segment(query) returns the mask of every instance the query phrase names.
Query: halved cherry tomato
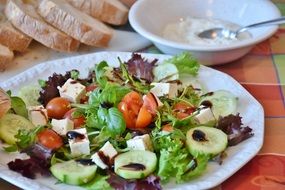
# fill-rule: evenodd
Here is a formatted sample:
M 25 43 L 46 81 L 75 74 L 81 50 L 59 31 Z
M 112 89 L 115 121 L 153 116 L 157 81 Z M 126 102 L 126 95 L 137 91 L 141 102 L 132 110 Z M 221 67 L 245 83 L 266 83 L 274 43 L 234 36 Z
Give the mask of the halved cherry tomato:
M 145 106 L 148 111 L 153 115 L 155 116 L 156 114 L 157 109 L 158 105 L 156 100 L 153 94 L 151 93 L 146 94 L 143 98 L 143 106 Z
M 119 111 L 123 114 L 124 119 L 126 123 L 127 128 L 135 128 L 137 113 L 133 112 L 132 110 L 128 108 L 128 104 L 125 102 L 120 102 L 118 106 Z
M 136 128 L 144 128 L 146 127 L 151 123 L 152 119 L 152 115 L 145 106 L 142 106 L 139 112 L 136 122 Z
M 127 128 L 143 128 L 148 126 L 152 121 L 153 117 L 156 113 L 157 107 L 157 103 L 155 99 L 151 93 L 147 94 L 144 98 L 138 93 L 134 91 L 131 92 L 125 95 L 121 102 L 119 103 L 118 108 L 122 113 L 125 121 L 126 123 Z
M 44 129 L 44 130 L 38 133 L 37 136 L 38 142 L 44 146 L 50 149 L 56 149 L 60 148 L 63 144 L 63 141 L 61 136 L 59 135 L 54 131 L 50 129 Z
M 179 119 L 183 119 L 187 117 L 192 114 L 195 110 L 195 107 L 194 107 L 189 104 L 185 102 L 179 102 L 174 105 L 173 110 L 174 111 L 177 118 Z
M 118 108 L 122 113 L 125 121 L 126 123 L 127 128 L 135 128 L 136 126 L 136 120 L 139 113 L 140 109 L 143 104 L 143 102 L 142 98 L 140 94 L 134 91 L 132 91 L 125 95 L 120 103 L 119 102 Z
M 74 114 L 73 114 L 76 110 L 76 108 L 73 108 L 71 109 L 67 112 L 65 114 L 63 118 L 67 118 L 73 121 L 74 125 L 74 128 L 78 128 L 82 127 L 85 123 L 85 119 L 86 120 L 84 116 L 82 115 L 78 116 L 74 116 Z
M 50 100 L 46 106 L 48 117 L 58 119 L 62 119 L 65 113 L 71 109 L 71 104 L 68 99 L 60 97 L 56 97 L 51 100 Z
M 139 111 L 139 110 L 143 104 L 142 96 L 138 93 L 134 91 L 132 91 L 125 95 L 123 99 L 122 98 L 122 102 L 126 102 L 127 103 L 130 108 L 131 106 L 132 111 L 136 113 L 140 112 Z

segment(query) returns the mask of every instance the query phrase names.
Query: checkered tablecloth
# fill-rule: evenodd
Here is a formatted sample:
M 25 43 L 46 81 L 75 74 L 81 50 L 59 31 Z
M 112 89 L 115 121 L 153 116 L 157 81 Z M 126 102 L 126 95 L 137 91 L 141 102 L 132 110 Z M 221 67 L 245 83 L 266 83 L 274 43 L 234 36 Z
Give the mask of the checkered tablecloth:
M 242 58 L 229 64 L 212 67 L 230 75 L 234 78 L 252 94 L 263 106 L 265 113 L 265 129 L 264 144 L 259 154 L 255 157 L 239 171 L 218 187 L 214 189 L 231 190 L 285 190 L 285 25 L 281 25 L 276 34 L 269 39 L 259 44 L 248 54 Z M 285 1 L 276 4 L 279 8 L 283 16 L 285 16 Z M 160 53 L 153 45 L 143 50 L 145 52 Z

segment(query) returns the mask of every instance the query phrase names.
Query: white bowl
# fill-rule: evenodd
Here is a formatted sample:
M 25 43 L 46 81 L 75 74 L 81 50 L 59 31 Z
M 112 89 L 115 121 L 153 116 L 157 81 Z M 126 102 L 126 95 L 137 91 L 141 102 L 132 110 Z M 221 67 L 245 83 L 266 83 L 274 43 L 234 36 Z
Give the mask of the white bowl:
M 236 0 L 234 1 L 228 0 L 150 0 L 138 0 L 131 8 L 129 14 L 129 20 L 132 27 L 140 34 L 154 43 L 154 45 L 164 53 L 173 55 L 185 51 L 190 51 L 193 55 L 199 59 L 202 64 L 207 65 L 213 65 L 227 63 L 235 60 L 243 56 L 251 50 L 254 45 L 268 38 L 274 34 L 278 28 L 276 25 L 256 28 L 249 31 L 253 37 L 243 40 L 237 41 L 233 43 L 225 45 L 210 46 L 202 45 L 190 45 L 185 43 L 181 43 L 168 40 L 162 37 L 162 32 L 166 25 L 172 22 L 177 22 L 188 17 L 212 18 L 231 22 L 243 26 L 263 21 L 280 17 L 280 13 L 277 7 L 269 0 Z

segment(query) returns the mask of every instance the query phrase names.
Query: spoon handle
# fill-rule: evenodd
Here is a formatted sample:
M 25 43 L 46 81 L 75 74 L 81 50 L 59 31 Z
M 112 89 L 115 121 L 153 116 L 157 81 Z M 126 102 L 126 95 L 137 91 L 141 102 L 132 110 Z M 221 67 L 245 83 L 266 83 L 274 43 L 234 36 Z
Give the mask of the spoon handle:
M 261 26 L 265 26 L 272 25 L 281 24 L 285 23 L 285 16 L 281 17 L 280 17 L 276 19 L 266 21 L 257 23 L 243 27 L 242 28 L 238 30 L 238 32 L 242 32 L 248 30 L 250 28 L 258 27 Z

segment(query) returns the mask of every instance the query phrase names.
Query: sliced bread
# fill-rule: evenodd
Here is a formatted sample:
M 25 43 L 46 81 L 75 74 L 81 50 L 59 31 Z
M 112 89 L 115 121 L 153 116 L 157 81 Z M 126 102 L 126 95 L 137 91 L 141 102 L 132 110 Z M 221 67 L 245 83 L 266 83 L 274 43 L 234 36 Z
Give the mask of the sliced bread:
M 0 42 L 1 44 L 6 46 L 11 50 L 16 51 L 23 52 L 27 49 L 29 45 L 32 40 L 32 38 L 21 32 L 15 28 L 14 28 L 10 22 L 7 21 L 5 22 L 0 23 Z
M 43 18 L 48 22 L 57 28 L 83 43 L 91 46 L 100 47 L 106 47 L 111 39 L 113 32 L 110 28 L 100 21 L 78 10 L 72 6 L 67 2 L 63 0 L 42 0 L 38 7 L 38 11 Z
M 14 56 L 13 51 L 12 51 L 7 47 L 0 44 L 0 71 L 2 71 L 6 69 L 7 65 L 11 60 L 12 62 L 12 60 Z
M 136 1 L 137 0 L 120 0 L 120 2 L 121 2 L 127 6 L 127 7 L 131 7 Z
M 78 48 L 80 43 L 76 40 L 45 22 L 36 11 L 35 7 L 33 5 L 24 3 L 20 0 L 8 0 L 6 5 L 5 12 L 6 16 L 11 23 L 18 29 L 24 33 L 31 37 L 37 41 L 48 47 L 58 51 L 69 52 L 76 51 Z
M 87 14 L 91 16 L 109 24 L 116 25 L 122 25 L 126 23 L 128 18 L 128 8 L 122 3 L 118 0 L 67 0 L 71 5 L 77 8 Z

